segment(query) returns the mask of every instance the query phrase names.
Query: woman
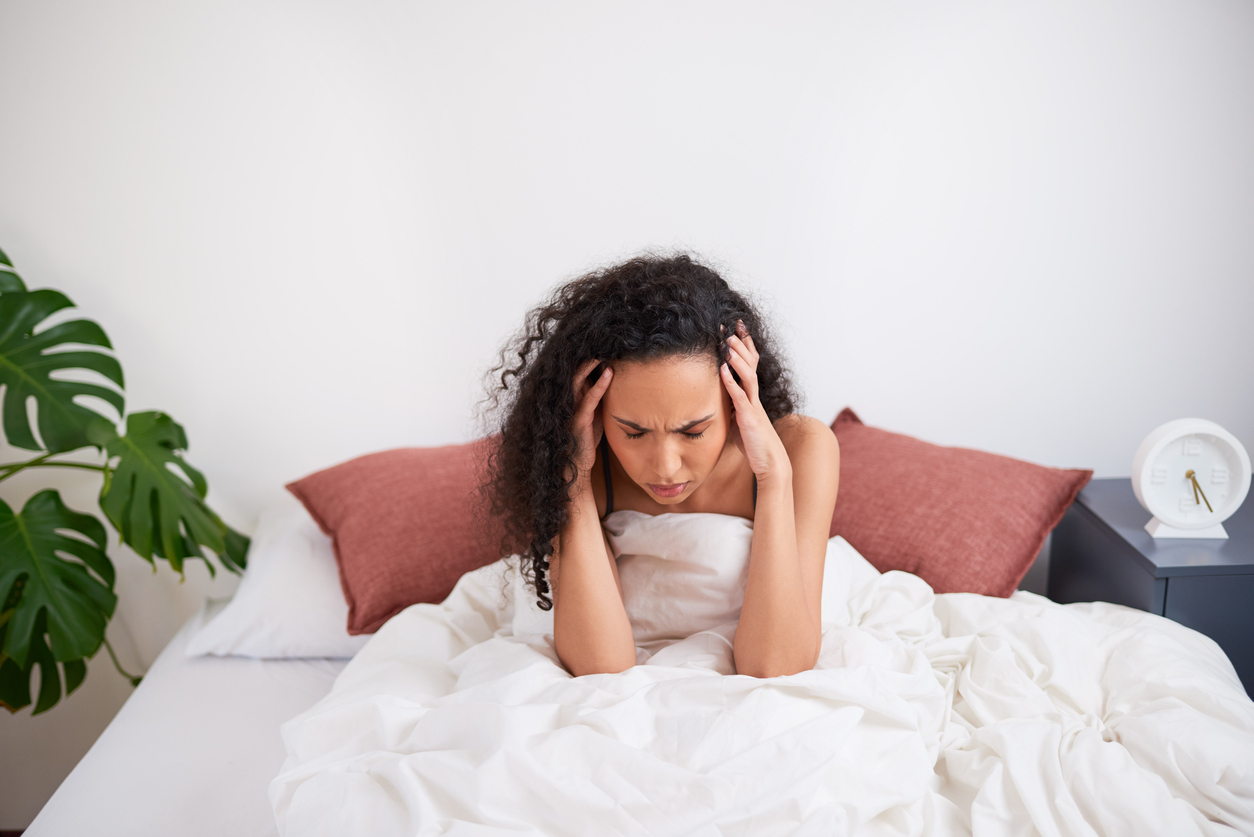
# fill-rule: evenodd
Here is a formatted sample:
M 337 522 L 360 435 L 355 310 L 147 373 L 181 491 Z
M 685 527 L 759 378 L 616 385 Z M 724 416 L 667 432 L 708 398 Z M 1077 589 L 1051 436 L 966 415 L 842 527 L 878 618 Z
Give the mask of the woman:
M 671 258 L 642 257 L 581 277 L 560 288 L 549 303 L 530 313 L 524 332 L 504 355 L 518 357 L 516 365 L 499 365 L 499 397 L 508 401 L 492 466 L 494 511 L 506 520 L 510 550 L 521 553 L 542 609 L 552 608 L 554 646 L 561 663 L 574 675 L 623 671 L 638 662 L 637 641 L 608 527 L 611 514 L 630 511 L 647 516 L 705 513 L 752 520 L 752 535 L 732 652 L 736 672 L 765 678 L 813 669 L 820 650 L 823 570 L 840 471 L 837 439 L 820 420 L 794 414 L 795 396 L 759 314 L 714 271 L 683 255 Z

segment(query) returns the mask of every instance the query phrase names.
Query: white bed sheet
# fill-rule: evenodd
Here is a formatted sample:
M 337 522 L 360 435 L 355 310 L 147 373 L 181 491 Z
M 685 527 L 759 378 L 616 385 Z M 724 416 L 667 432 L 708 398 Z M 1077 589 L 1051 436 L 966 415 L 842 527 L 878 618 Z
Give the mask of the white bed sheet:
M 1213 640 L 1161 617 L 1108 603 L 1060 605 L 1022 591 L 1008 600 L 960 593 L 937 595 L 917 575 L 878 572 L 837 536 L 829 542 L 823 580 L 821 654 L 813 671 L 761 680 L 735 673 L 735 627 L 724 608 L 740 604 L 752 535 L 750 523 L 727 515 L 615 512 L 606 521 L 637 646 L 637 665 L 621 673 L 571 677 L 560 664 L 552 643 L 552 613 L 538 610 L 533 593 L 501 562 L 465 575 L 443 605 L 414 605 L 391 619 L 352 660 L 325 699 L 283 727 L 289 757 L 270 789 L 281 835 L 533 835 L 537 837 L 832 834 L 1122 837 L 1254 835 L 1254 709 L 1229 661 Z
M 136 837 L 151 835 L 258 837 L 278 834 L 267 794 L 267 786 L 282 765 L 285 753 L 279 730 L 281 724 L 312 706 L 327 693 L 346 660 L 257 660 L 241 658 L 187 657 L 184 650 L 195 629 L 213 613 L 202 609 L 169 643 L 123 708 L 63 783 L 24 834 L 28 837 L 62 837 L 73 834 Z

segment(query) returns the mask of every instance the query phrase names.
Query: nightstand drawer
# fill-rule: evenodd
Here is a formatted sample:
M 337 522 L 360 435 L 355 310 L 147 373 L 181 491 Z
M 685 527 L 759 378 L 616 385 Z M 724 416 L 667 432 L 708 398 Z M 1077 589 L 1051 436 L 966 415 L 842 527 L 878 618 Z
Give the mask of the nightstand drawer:
M 1254 694 L 1254 575 L 1172 577 L 1168 581 L 1163 615 L 1212 638 L 1223 648 L 1239 674 L 1248 693 Z

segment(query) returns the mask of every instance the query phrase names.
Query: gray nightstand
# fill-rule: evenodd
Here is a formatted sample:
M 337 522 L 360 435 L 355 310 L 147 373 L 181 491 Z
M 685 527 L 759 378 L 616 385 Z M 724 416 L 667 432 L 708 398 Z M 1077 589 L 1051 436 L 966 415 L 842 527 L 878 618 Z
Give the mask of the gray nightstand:
M 1230 537 L 1225 540 L 1153 539 L 1143 528 L 1151 516 L 1136 500 L 1129 479 L 1099 479 L 1085 487 L 1053 533 L 1047 596 L 1058 602 L 1105 601 L 1131 606 L 1167 617 L 1212 637 L 1229 656 L 1249 695 L 1254 696 L 1254 494 L 1224 525 Z

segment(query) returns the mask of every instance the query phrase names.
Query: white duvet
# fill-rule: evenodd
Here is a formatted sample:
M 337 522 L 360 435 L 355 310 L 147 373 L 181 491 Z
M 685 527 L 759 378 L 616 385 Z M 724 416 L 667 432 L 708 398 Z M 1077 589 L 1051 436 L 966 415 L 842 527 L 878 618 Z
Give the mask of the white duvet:
M 739 518 L 709 514 L 646 515 L 620 510 L 607 520 L 638 645 L 638 665 L 623 673 L 573 678 L 559 665 L 552 644 L 550 620 L 504 561 L 467 575 L 442 605 L 415 605 L 390 620 L 343 671 L 327 698 L 283 727 L 289 758 L 269 789 L 280 832 L 286 835 L 720 835 L 1187 835 L 1254 834 L 1254 708 L 1221 650 L 1210 639 L 1165 619 L 1112 604 L 1060 605 L 1021 591 L 1008 600 L 965 594 L 936 595 L 920 578 L 901 572 L 878 573 L 839 537 L 829 542 L 824 580 L 822 653 L 814 671 L 762 680 L 734 674 L 731 651 L 747 566 L 752 524 Z

